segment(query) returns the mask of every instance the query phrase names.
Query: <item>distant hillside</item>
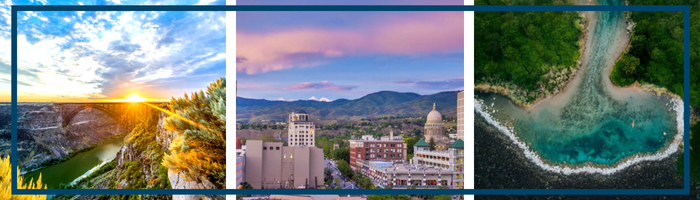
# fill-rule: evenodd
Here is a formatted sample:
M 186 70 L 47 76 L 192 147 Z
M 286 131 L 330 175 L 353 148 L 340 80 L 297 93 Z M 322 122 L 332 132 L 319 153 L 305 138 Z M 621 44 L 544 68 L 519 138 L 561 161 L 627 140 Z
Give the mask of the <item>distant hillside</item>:
M 311 115 L 312 120 L 322 119 L 333 120 L 357 120 L 363 118 L 368 118 L 388 116 L 427 116 L 431 109 L 434 102 L 438 111 L 446 117 L 456 117 L 457 97 L 458 91 L 441 92 L 436 94 L 428 95 L 421 95 L 414 93 L 404 93 L 389 91 L 379 91 L 354 100 L 340 99 L 330 102 L 324 102 L 309 100 L 302 100 L 290 102 L 282 101 L 274 101 L 259 99 L 250 99 L 241 97 L 237 97 L 237 121 L 242 122 L 259 122 L 263 120 L 280 121 L 285 121 L 289 113 L 302 109 Z

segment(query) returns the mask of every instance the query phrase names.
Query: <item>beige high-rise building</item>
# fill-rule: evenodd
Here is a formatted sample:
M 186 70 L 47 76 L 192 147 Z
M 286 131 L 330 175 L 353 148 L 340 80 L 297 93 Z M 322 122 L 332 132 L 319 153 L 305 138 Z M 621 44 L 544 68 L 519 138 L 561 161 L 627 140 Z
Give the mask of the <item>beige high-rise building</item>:
M 464 91 L 462 91 L 458 93 L 457 104 L 457 138 L 464 140 L 464 95 Z
M 300 111 L 290 113 L 288 120 L 288 146 L 315 146 L 315 130 L 314 123 L 309 121 L 309 115 L 303 110 L 298 110 Z
M 254 189 L 303 188 L 316 188 L 324 183 L 324 157 L 323 150 L 312 146 L 298 146 L 292 147 L 284 146 L 279 142 L 264 142 L 260 140 L 249 140 L 246 142 L 245 169 L 245 176 L 246 180 Z

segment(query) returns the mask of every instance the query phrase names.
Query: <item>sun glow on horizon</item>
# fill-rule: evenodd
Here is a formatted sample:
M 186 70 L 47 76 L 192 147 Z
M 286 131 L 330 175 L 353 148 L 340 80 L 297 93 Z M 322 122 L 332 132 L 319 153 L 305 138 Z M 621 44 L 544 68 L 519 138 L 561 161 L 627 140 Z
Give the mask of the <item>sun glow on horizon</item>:
M 140 96 L 136 94 L 133 94 L 128 97 L 124 99 L 119 99 L 116 101 L 123 102 L 143 102 L 149 100 Z

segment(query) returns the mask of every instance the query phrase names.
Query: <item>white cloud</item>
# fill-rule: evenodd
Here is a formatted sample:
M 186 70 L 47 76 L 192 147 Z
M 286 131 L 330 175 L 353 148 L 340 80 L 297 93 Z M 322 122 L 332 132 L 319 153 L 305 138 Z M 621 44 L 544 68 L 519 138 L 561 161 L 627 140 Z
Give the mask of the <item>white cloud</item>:
M 163 68 L 156 70 L 156 72 L 148 74 L 148 75 L 139 78 L 133 79 L 132 78 L 132 82 L 146 82 L 164 78 L 172 77 L 172 70 L 166 69 L 161 69 Z
M 195 4 L 198 5 L 208 5 L 216 0 L 200 0 L 199 3 Z
M 23 85 L 20 95 L 26 95 L 30 93 L 46 95 L 45 97 L 63 97 L 86 98 L 105 97 L 112 98 L 118 91 L 128 87 L 156 87 L 157 81 L 168 78 L 190 76 L 196 69 L 210 66 L 215 63 L 225 61 L 226 56 L 225 51 L 218 51 L 218 43 L 201 44 L 202 39 L 215 39 L 225 34 L 214 31 L 213 25 L 203 26 L 199 29 L 194 28 L 200 22 L 213 22 L 224 27 L 225 23 L 220 21 L 222 15 L 206 14 L 201 18 L 194 14 L 182 20 L 190 24 L 174 26 L 167 23 L 161 25 L 149 21 L 158 16 L 160 12 L 118 12 L 96 12 L 96 19 L 83 20 L 66 17 L 60 19 L 72 24 L 67 27 L 59 27 L 38 21 L 38 25 L 26 29 L 18 37 L 19 67 L 28 73 L 19 76 L 20 80 L 28 81 L 31 86 Z M 171 29 L 178 33 L 175 42 L 158 49 L 157 42 L 167 35 Z M 43 34 L 39 29 L 46 28 L 65 28 L 71 35 L 61 36 Z M 36 17 L 48 21 L 41 13 L 27 12 L 25 16 Z M 9 51 L 0 51 L 0 61 L 9 60 Z M 0 46 L 10 47 L 10 40 L 0 37 Z M 38 39 L 32 45 L 30 39 Z M 183 84 L 183 88 L 192 86 Z M 77 14 L 82 16 L 82 11 Z

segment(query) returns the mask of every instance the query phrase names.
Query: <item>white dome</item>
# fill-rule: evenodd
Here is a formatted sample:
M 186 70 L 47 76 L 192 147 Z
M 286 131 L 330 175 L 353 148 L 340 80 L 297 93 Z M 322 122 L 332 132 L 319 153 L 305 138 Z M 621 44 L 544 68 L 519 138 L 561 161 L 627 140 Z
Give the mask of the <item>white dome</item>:
M 442 117 L 440 112 L 438 112 L 435 108 L 435 103 L 433 106 L 433 110 L 428 114 L 426 123 L 441 123 L 442 121 Z

